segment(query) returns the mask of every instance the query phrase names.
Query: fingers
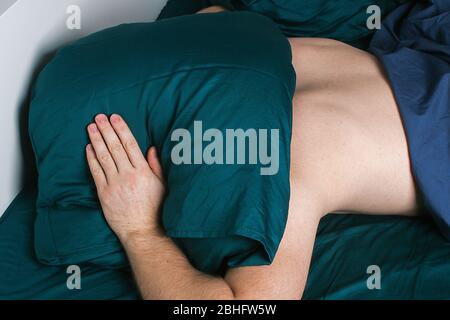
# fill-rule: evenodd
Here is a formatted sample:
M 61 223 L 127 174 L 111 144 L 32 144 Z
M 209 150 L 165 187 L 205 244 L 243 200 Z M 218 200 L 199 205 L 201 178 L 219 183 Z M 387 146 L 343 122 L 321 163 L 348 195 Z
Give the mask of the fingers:
M 106 115 L 100 114 L 95 117 L 95 121 L 99 130 L 114 161 L 117 167 L 118 171 L 125 170 L 131 168 L 131 164 L 126 152 L 122 144 L 113 128 L 110 123 Z
M 96 158 L 101 166 L 107 178 L 115 175 L 118 171 L 113 159 L 103 139 L 101 134 L 98 129 L 97 125 L 95 123 L 88 125 L 88 133 L 93 149 L 94 149 Z
M 92 175 L 93 176 L 96 187 L 99 189 L 104 186 L 107 182 L 105 174 L 100 164 L 97 159 L 93 148 L 91 144 L 86 145 L 86 155 L 88 163 L 89 168 Z
M 149 149 L 147 162 L 143 155 L 136 140 L 124 120 L 118 114 L 113 114 L 108 121 L 107 115 L 100 114 L 95 117 L 95 123 L 88 125 L 88 132 L 92 145 L 87 147 L 86 151 L 88 156 L 89 166 L 93 175 L 96 174 L 94 178 L 101 183 L 107 183 L 108 179 L 119 172 L 128 168 L 135 167 L 149 166 L 155 175 L 162 181 L 164 179 L 162 166 L 159 161 L 155 146 Z
M 125 121 L 117 114 L 113 114 L 110 118 L 112 126 L 117 134 L 125 150 L 132 165 L 135 167 L 146 165 L 146 162 L 137 142 Z
M 158 157 L 156 148 L 155 147 L 151 147 L 148 152 L 147 154 L 147 158 L 148 164 L 153 172 L 159 179 L 160 181 L 164 181 L 163 170 Z

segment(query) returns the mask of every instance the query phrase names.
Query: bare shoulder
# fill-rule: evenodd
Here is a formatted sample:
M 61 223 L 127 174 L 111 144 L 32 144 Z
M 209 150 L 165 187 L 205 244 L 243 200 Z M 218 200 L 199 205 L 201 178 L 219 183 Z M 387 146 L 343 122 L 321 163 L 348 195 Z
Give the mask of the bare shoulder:
M 295 183 L 291 183 L 292 193 L 292 198 L 290 202 L 289 211 L 286 228 L 274 260 L 271 265 L 242 267 L 230 269 L 226 274 L 225 279 L 233 291 L 237 299 L 285 299 L 294 300 L 301 299 L 306 283 L 316 232 L 320 217 L 307 195 L 299 196 L 298 187 Z
M 288 38 L 289 43 L 290 43 L 294 59 L 297 58 L 301 55 L 320 55 L 321 57 L 346 55 L 361 56 L 371 56 L 367 52 L 351 46 L 343 42 L 337 40 L 325 38 Z
M 317 83 L 324 84 L 327 80 L 340 82 L 344 79 L 358 79 L 361 77 L 382 76 L 380 65 L 375 57 L 371 54 L 367 52 L 348 45 L 342 42 L 330 39 L 310 38 L 290 38 L 289 41 L 291 45 L 292 53 L 292 63 L 297 74 L 297 79 L 299 84 L 311 85 Z

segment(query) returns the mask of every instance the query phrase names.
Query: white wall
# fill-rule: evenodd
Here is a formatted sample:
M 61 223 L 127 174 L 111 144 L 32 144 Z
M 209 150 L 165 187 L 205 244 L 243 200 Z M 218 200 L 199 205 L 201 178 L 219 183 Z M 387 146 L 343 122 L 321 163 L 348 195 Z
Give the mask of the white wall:
M 0 0 L 0 15 L 6 11 L 6 9 L 8 9 L 13 3 L 17 1 L 18 0 Z
M 122 23 L 152 21 L 157 17 L 167 0 L 18 0 L 10 7 L 6 9 L 13 1 L 7 0 L 0 0 L 5 6 L 6 11 L 0 16 L 0 216 L 21 188 L 27 171 L 22 170 L 30 163 L 30 155 L 26 154 L 24 159 L 24 150 L 23 146 L 26 136 L 20 133 L 19 124 L 26 127 L 26 116 L 23 111 L 26 107 L 30 84 L 34 80 L 35 74 L 53 51 L 64 44 L 93 32 Z M 65 26 L 68 16 L 66 12 L 68 5 L 78 5 L 81 10 L 81 30 L 70 30 Z

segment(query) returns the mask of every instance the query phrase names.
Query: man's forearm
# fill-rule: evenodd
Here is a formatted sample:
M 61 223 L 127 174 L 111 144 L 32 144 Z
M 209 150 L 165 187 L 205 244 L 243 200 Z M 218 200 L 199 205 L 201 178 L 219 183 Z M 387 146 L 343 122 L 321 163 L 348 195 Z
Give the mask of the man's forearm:
M 155 234 L 137 234 L 129 236 L 123 243 L 133 269 L 137 283 L 143 299 L 234 299 L 233 291 L 224 279 L 220 277 L 215 277 L 204 274 L 192 267 L 189 261 L 171 239 L 161 233 Z

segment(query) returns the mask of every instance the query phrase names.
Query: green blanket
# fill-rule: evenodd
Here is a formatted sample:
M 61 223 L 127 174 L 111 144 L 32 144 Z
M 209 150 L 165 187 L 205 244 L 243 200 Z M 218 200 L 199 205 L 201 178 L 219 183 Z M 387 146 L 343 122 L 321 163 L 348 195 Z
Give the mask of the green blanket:
M 431 222 L 424 218 L 410 218 L 350 215 L 330 215 L 321 221 L 313 255 L 313 259 L 306 290 L 304 294 L 304 299 L 450 299 L 450 294 L 450 244 L 445 241 Z M 13 202 L 0 220 L 0 299 L 135 299 L 139 297 L 129 269 L 108 269 L 86 264 L 80 264 L 81 274 L 81 289 L 69 290 L 66 285 L 68 279 L 67 266 L 51 266 L 40 264 L 36 259 L 33 248 L 33 227 L 35 216 L 36 193 L 32 191 L 23 191 Z M 371 275 L 367 273 L 367 267 L 377 264 L 381 273 L 381 289 L 368 290 L 367 281 Z

